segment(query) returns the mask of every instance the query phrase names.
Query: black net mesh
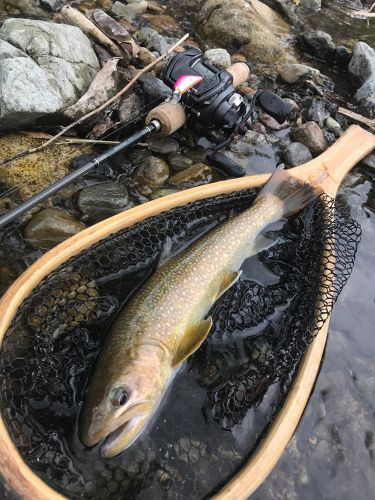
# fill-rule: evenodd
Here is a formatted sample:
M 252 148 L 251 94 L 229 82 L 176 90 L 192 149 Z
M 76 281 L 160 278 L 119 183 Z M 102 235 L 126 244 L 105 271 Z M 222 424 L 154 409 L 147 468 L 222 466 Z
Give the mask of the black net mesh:
M 136 287 L 152 273 L 166 237 L 173 242 L 173 254 L 233 213 L 247 208 L 255 198 L 256 190 L 240 192 L 193 203 L 146 220 L 107 238 L 67 262 L 46 278 L 23 303 L 6 335 L 0 355 L 1 385 L 1 410 L 10 433 L 27 463 L 48 483 L 71 498 L 202 498 L 213 492 L 236 472 L 257 444 L 282 404 L 302 355 L 328 317 L 334 302 L 350 275 L 360 237 L 360 228 L 343 207 L 335 207 L 333 200 L 323 196 L 281 227 L 274 227 L 267 236 L 277 240 L 274 246 L 245 262 L 241 279 L 213 307 L 214 328 L 208 339 L 177 376 L 151 430 L 126 452 L 111 460 L 100 459 L 98 447 L 87 451 L 78 439 L 77 423 L 84 389 L 93 363 L 116 313 Z

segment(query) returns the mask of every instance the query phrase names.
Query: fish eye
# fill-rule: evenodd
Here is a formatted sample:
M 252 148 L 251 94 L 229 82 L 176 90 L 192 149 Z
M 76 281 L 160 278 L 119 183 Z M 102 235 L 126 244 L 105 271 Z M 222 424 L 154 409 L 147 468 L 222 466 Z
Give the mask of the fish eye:
M 129 395 L 127 391 L 124 387 L 116 387 L 111 391 L 110 398 L 111 403 L 114 407 L 118 407 L 122 406 L 126 404 L 129 398 Z

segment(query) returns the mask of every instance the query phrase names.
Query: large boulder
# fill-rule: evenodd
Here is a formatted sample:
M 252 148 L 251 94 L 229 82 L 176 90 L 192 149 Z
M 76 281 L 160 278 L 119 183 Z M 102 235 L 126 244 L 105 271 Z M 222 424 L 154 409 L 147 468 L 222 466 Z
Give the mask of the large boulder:
M 21 19 L 7 19 L 0 29 L 0 130 L 17 128 L 34 123 L 41 117 L 48 114 L 59 112 L 76 102 L 88 88 L 100 68 L 99 62 L 89 40 L 79 28 L 42 21 Z
M 375 51 L 370 46 L 363 42 L 357 42 L 355 46 L 354 45 L 353 55 L 349 65 L 349 72 L 353 75 L 360 86 L 355 95 L 355 98 L 360 105 L 361 111 L 368 116 L 375 117 Z
M 213 46 L 224 46 L 231 49 L 237 49 L 241 52 L 251 61 L 268 64 L 281 64 L 297 62 L 292 52 L 283 39 L 290 33 L 289 26 L 280 15 L 258 0 L 205 0 L 197 16 L 197 29 L 206 42 Z

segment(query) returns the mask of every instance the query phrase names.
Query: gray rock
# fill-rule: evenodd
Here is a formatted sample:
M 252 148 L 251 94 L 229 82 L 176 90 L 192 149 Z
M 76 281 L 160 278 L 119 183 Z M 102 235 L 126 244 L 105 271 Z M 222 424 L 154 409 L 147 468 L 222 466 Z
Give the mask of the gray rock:
M 299 126 L 294 129 L 291 136 L 295 142 L 300 142 L 309 148 L 313 153 L 317 154 L 321 153 L 326 150 L 328 146 L 323 134 L 323 132 L 317 123 L 313 121 L 309 121 L 304 124 Z
M 57 11 L 63 7 L 66 2 L 65 0 L 40 0 L 41 5 L 49 10 L 53 11 L 53 12 Z
M 361 162 L 362 165 L 368 168 L 375 169 L 375 154 L 373 154 L 365 157 Z
M 141 100 L 137 94 L 134 93 L 129 96 L 123 99 L 120 104 L 118 111 L 118 115 L 120 120 L 124 123 L 129 123 L 137 119 L 141 115 L 142 111 L 143 105 Z
M 245 0 L 205 0 L 197 13 L 197 27 L 200 35 L 213 46 L 229 47 L 238 46 L 240 50 L 249 60 L 267 64 L 281 64 L 289 62 L 296 62 L 294 54 L 283 42 L 283 38 L 290 30 L 289 25 L 274 11 L 258 0 L 253 0 L 249 2 Z
M 175 172 L 179 172 L 184 170 L 189 167 L 192 166 L 193 162 L 192 159 L 177 153 L 172 153 L 168 156 L 168 160 L 169 164 Z
M 168 137 L 164 138 L 150 141 L 148 145 L 149 148 L 152 152 L 164 155 L 167 155 L 171 153 L 176 153 L 179 149 L 179 145 L 177 141 L 172 138 Z
M 312 31 L 301 33 L 298 37 L 298 42 L 302 49 L 319 59 L 328 61 L 332 61 L 335 56 L 336 47 L 331 36 L 323 31 Z
M 153 37 L 158 35 L 157 31 L 150 27 L 144 27 L 136 31 L 136 32 L 134 36 L 140 43 L 146 46 L 147 46 Z
M 284 82 L 291 84 L 308 77 L 320 76 L 320 71 L 316 69 L 306 65 L 300 64 L 288 64 L 283 66 L 279 72 L 279 75 Z
M 176 187 L 181 188 L 193 187 L 211 182 L 212 178 L 212 172 L 211 167 L 203 163 L 199 163 L 182 171 L 172 176 L 169 180 L 169 184 Z
M 129 208 L 129 196 L 126 187 L 122 184 L 114 182 L 106 182 L 84 188 L 80 191 L 77 202 L 79 210 L 93 221 L 99 221 L 118 213 Z
M 164 98 L 168 97 L 171 93 L 171 89 L 160 79 L 151 74 L 143 74 L 139 79 L 142 85 L 144 90 L 150 97 L 154 98 Z
M 163 160 L 154 156 L 151 156 L 142 162 L 135 173 L 134 180 L 139 186 L 147 186 L 151 188 L 154 188 L 165 185 L 166 181 L 168 180 L 169 174 L 169 167 L 167 163 Z
M 37 248 L 43 248 L 48 249 L 53 247 L 70 237 L 85 229 L 85 225 L 81 222 L 77 221 L 68 213 L 63 210 L 55 208 L 47 208 L 38 212 L 27 225 L 24 232 L 25 239 L 33 246 Z
M 79 28 L 42 21 L 19 19 L 7 19 L 0 29 L 0 129 L 9 129 L 32 124 L 45 115 L 62 111 L 76 102 L 91 84 L 99 69 L 99 63 L 88 39 Z
M 337 136 L 339 136 L 341 133 L 342 132 L 340 124 L 334 119 L 330 116 L 326 118 L 324 122 L 324 126 L 330 131 L 332 132 Z
M 287 165 L 291 167 L 295 167 L 303 164 L 311 160 L 312 156 L 309 149 L 303 144 L 299 142 L 294 142 L 289 144 L 286 149 L 284 155 L 285 161 Z
M 317 13 L 321 10 L 322 6 L 322 0 L 303 0 L 301 4 L 303 14 L 309 15 Z
M 353 55 L 349 65 L 349 72 L 362 84 L 355 94 L 355 99 L 360 105 L 361 112 L 370 117 L 375 117 L 375 51 L 370 46 L 363 42 L 357 42 L 355 46 L 354 45 Z
M 231 57 L 228 51 L 224 49 L 220 48 L 216 48 L 214 49 L 210 49 L 205 51 L 204 56 L 205 60 L 211 64 L 219 69 L 225 69 L 231 65 Z
M 166 52 L 171 47 L 173 43 L 170 43 L 169 39 L 157 33 L 149 40 L 147 44 L 147 48 L 150 50 L 155 51 L 160 55 Z
M 312 99 L 310 106 L 306 109 L 305 109 L 303 114 L 304 118 L 308 121 L 313 121 L 317 123 L 322 129 L 324 122 L 324 120 L 330 115 L 326 109 L 324 101 L 317 99 Z
M 143 1 L 135 2 L 129 4 L 125 4 L 117 0 L 113 5 L 111 11 L 116 17 L 124 18 L 130 22 L 131 22 L 138 16 L 146 12 L 147 8 L 147 1 Z

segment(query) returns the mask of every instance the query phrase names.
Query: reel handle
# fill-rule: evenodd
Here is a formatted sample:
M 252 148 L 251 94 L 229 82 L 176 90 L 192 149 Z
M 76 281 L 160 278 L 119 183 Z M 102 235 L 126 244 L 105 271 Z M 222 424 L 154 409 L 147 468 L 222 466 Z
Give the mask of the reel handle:
M 167 102 L 158 106 L 149 112 L 145 120 L 147 126 L 151 121 L 156 120 L 161 124 L 161 128 L 158 133 L 159 136 L 169 136 L 180 128 L 186 123 L 187 117 L 185 109 L 181 103 L 171 102 Z M 246 82 L 249 77 L 250 71 L 249 66 L 245 63 L 238 62 L 232 65 L 225 70 L 232 75 L 233 81 L 233 86 L 237 87 Z

